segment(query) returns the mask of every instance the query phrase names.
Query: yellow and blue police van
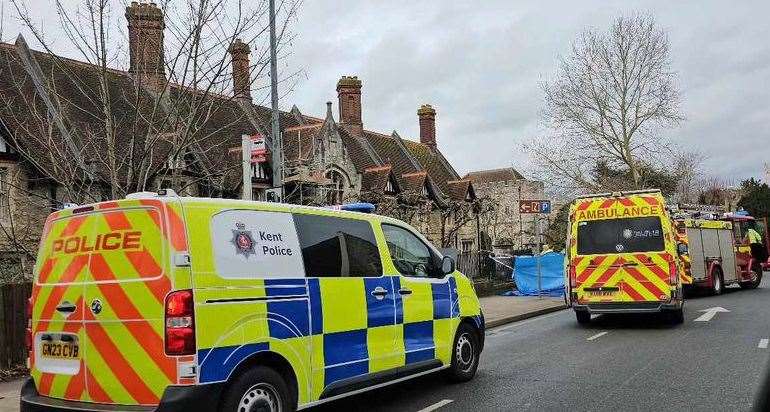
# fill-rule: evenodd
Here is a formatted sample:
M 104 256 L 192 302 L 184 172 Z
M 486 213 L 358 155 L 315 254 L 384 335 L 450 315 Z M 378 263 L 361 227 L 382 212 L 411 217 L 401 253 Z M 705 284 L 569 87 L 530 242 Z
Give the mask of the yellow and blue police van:
M 475 374 L 484 342 L 484 319 L 471 281 L 456 270 L 452 257 L 444 256 L 413 228 L 398 220 L 372 214 L 284 204 L 221 199 L 178 197 L 170 191 L 129 195 L 124 199 L 62 210 L 51 214 L 46 222 L 35 267 L 27 336 L 31 377 L 21 390 L 21 410 L 152 410 L 285 411 L 303 408 L 440 370 L 454 381 L 469 381 Z

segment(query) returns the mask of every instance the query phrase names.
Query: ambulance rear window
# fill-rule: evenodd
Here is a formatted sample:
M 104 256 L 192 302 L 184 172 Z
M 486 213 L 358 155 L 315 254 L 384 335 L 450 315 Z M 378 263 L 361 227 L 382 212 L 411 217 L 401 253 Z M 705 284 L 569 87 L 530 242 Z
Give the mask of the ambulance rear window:
M 582 221 L 577 222 L 578 228 L 577 245 L 579 255 L 630 253 L 660 251 L 665 250 L 663 232 L 660 218 L 655 216 L 640 217 L 617 219 Z

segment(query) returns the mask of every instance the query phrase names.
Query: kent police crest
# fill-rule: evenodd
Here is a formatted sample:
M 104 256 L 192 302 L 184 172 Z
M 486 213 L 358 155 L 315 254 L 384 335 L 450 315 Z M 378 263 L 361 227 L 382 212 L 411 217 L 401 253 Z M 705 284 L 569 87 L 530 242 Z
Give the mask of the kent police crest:
M 251 231 L 245 230 L 245 224 L 238 222 L 236 225 L 236 229 L 232 230 L 233 236 L 231 243 L 233 243 L 236 249 L 236 254 L 241 254 L 248 258 L 250 255 L 255 254 L 254 246 L 254 242 Z

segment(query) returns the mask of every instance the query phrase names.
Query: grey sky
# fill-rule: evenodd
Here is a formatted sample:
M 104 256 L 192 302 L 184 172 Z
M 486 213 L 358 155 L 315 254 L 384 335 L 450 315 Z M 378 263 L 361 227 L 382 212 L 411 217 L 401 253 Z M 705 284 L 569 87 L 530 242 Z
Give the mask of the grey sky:
M 674 69 L 679 73 L 686 123 L 666 134 L 684 146 L 698 149 L 708 156 L 706 167 L 712 175 L 734 182 L 750 176 L 763 177 L 762 162 L 770 162 L 770 141 L 768 129 L 770 98 L 770 2 L 766 1 L 613 1 L 481 1 L 349 1 L 305 0 L 294 27 L 296 34 L 291 57 L 281 65 L 284 70 L 305 69 L 294 91 L 280 103 L 284 109 L 295 103 L 305 114 L 323 116 L 326 101 L 333 101 L 337 118 L 335 83 L 341 75 L 358 75 L 363 81 L 363 116 L 365 128 L 388 133 L 395 129 L 402 137 L 418 139 L 417 110 L 420 104 L 431 103 L 437 110 L 437 144 L 461 174 L 471 170 L 513 165 L 527 175 L 529 161 L 518 145 L 523 141 L 537 135 L 542 96 L 537 83 L 553 74 L 556 55 L 567 52 L 571 43 L 586 26 L 605 30 L 615 16 L 637 12 L 651 12 L 670 36 Z M 6 19 L 4 41 L 19 32 L 19 23 L 10 18 L 8 0 L 3 1 Z M 58 22 L 54 9 L 40 9 L 40 20 L 49 23 L 49 34 Z M 31 4 L 50 2 L 35 0 Z
M 537 82 L 553 74 L 556 55 L 567 52 L 573 39 L 589 25 L 604 30 L 615 16 L 639 11 L 652 13 L 662 27 L 669 31 L 674 69 L 679 72 L 686 121 L 680 128 L 666 132 L 682 145 L 697 148 L 709 156 L 706 166 L 714 175 L 733 180 L 762 175 L 762 161 L 770 162 L 770 138 L 767 127 L 770 114 L 770 1 L 706 2 L 598 1 L 528 2 L 496 1 L 473 2 L 445 1 L 305 1 L 299 19 L 292 65 L 304 67 L 307 73 L 290 99 L 305 111 L 320 113 L 326 100 L 335 101 L 334 84 L 341 74 L 356 74 L 363 80 L 364 127 L 386 132 L 396 129 L 403 136 L 418 137 L 417 107 L 427 102 L 437 107 L 437 134 L 440 148 L 461 173 L 475 169 L 514 165 L 526 174 L 528 161 L 517 145 L 523 140 L 538 135 L 538 113 L 543 99 Z

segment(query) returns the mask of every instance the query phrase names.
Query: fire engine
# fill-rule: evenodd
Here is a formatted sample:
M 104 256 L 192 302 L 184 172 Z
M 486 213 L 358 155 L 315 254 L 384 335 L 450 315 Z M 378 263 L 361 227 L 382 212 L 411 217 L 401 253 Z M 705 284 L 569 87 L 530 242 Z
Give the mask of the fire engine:
M 760 262 L 752 257 L 750 247 L 744 240 L 746 232 L 751 222 L 755 222 L 758 230 L 763 236 L 763 240 L 768 250 L 767 218 L 754 218 L 743 211 L 726 213 L 722 208 L 699 205 L 678 205 L 671 210 L 676 229 L 677 247 L 678 253 L 683 262 L 681 275 L 684 286 L 689 289 L 706 289 L 715 295 L 721 294 L 725 286 L 736 284 L 745 289 L 754 289 L 760 285 L 764 268 L 768 267 L 768 261 Z

